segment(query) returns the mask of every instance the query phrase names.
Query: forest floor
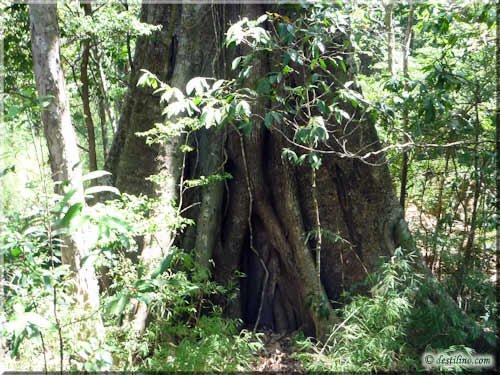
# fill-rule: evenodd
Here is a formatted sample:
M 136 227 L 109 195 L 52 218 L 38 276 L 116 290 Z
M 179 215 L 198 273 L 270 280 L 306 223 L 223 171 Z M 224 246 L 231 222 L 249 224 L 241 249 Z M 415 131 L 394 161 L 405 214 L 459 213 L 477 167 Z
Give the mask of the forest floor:
M 292 372 L 299 373 L 305 373 L 305 369 L 300 364 L 298 360 L 292 357 L 292 355 L 295 351 L 293 337 L 289 335 L 270 332 L 263 332 L 264 336 L 263 338 L 264 348 L 257 358 L 251 363 L 250 371 L 272 371 L 272 372 L 276 371 L 288 373 Z

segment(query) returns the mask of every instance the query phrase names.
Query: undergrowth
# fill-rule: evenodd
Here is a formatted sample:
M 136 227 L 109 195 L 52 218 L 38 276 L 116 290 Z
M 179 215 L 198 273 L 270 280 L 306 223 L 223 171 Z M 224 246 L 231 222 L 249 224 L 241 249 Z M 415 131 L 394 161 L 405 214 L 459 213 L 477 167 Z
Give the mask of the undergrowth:
M 99 371 L 117 369 L 137 371 L 162 369 L 168 371 L 245 371 L 263 348 L 261 336 L 242 329 L 242 322 L 225 317 L 220 306 L 215 303 L 218 297 L 238 294 L 200 275 L 192 254 L 174 247 L 152 274 L 145 274 L 141 263 L 135 263 L 127 253 L 137 248 L 133 237 L 146 231 L 149 224 L 142 214 L 151 202 L 125 196 L 119 205 L 95 208 L 85 212 L 97 233 L 95 244 L 96 264 L 113 280 L 102 299 L 99 311 L 77 310 L 72 292 L 74 288 L 67 267 L 60 264 L 60 249 L 56 240 L 53 256 L 45 223 L 56 220 L 62 209 L 57 201 L 48 213 L 13 218 L 3 229 L 1 252 L 4 257 L 4 310 L 0 313 L 2 346 L 8 349 L 1 359 L 10 369 L 54 370 L 60 368 L 60 361 L 64 361 L 64 367 L 73 370 Z M 397 248 L 393 257 L 382 262 L 377 271 L 367 277 L 365 285 L 370 292 L 366 295 L 345 292 L 339 320 L 324 343 L 316 343 L 302 335 L 296 338 L 297 358 L 308 371 L 409 371 L 422 369 L 420 357 L 424 351 L 462 350 L 470 352 L 474 342 L 484 328 L 496 332 L 492 316 L 496 316 L 496 306 L 491 298 L 491 286 L 478 276 L 475 280 L 477 297 L 473 317 L 482 324 L 476 332 L 468 328 L 464 315 L 448 304 L 434 301 L 434 284 L 425 276 L 416 272 L 421 258 Z M 138 300 L 147 303 L 152 314 L 146 331 L 142 334 L 133 329 L 131 318 Z M 95 316 L 103 315 L 104 332 L 94 332 Z M 127 218 L 127 222 L 116 220 L 113 215 Z M 59 323 L 54 315 L 54 306 L 57 310 Z M 65 358 L 59 357 L 62 345 Z M 54 300 L 54 287 L 58 298 Z
M 424 276 L 415 272 L 415 262 L 419 261 L 415 254 L 404 254 L 399 248 L 393 257 L 367 278 L 366 283 L 370 288 L 370 295 L 344 295 L 345 299 L 351 301 L 342 307 L 340 323 L 333 327 L 329 336 L 325 343 L 316 343 L 302 335 L 296 336 L 296 347 L 298 353 L 294 355 L 308 371 L 407 371 L 422 370 L 420 355 L 426 351 L 451 351 L 460 350 L 470 353 L 475 352 L 470 347 L 481 332 L 471 332 L 465 329 L 466 322 L 463 315 L 443 303 L 431 303 L 432 284 Z M 492 334 L 488 339 L 494 341 Z
M 61 214 L 68 209 L 61 206 L 64 196 L 48 202 L 48 210 L 41 209 L 29 215 L 12 217 L 1 225 L 0 256 L 4 259 L 0 319 L 0 356 L 1 370 L 58 370 L 62 368 L 75 371 L 141 370 L 196 371 L 229 371 L 244 370 L 262 346 L 259 335 L 241 329 L 242 322 L 224 317 L 221 308 L 213 302 L 215 295 L 229 296 L 236 293 L 200 276 L 192 254 L 173 247 L 152 273 L 146 274 L 143 263 L 133 261 L 133 252 L 137 251 L 136 237 L 152 230 L 157 225 L 147 218 L 148 209 L 156 203 L 144 198 L 123 195 L 121 200 L 104 205 L 100 204 L 85 209 L 82 214 L 91 225 L 88 233 L 95 233 L 92 253 L 102 278 L 112 280 L 101 297 L 101 305 L 98 310 L 84 309 L 74 299 L 74 281 L 67 265 L 61 265 L 61 241 L 56 235 L 53 239 L 46 223 L 57 223 Z M 150 321 L 145 332 L 141 333 L 133 329 L 132 319 L 135 306 L 141 300 L 150 308 Z M 169 225 L 183 226 L 185 221 L 173 220 Z M 105 328 L 96 331 L 96 324 Z

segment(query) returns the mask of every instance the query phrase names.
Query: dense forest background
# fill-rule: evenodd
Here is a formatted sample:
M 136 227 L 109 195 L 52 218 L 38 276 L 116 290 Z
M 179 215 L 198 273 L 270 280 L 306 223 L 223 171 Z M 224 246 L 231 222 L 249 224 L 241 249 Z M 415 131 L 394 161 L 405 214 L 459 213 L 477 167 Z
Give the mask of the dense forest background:
M 89 2 L 67 1 L 54 4 L 15 4 L 1 0 L 2 65 L 0 177 L 0 255 L 1 259 L 0 370 L 158 370 L 213 371 L 247 370 L 412 371 L 425 368 L 420 356 L 425 352 L 495 353 L 497 338 L 497 204 L 496 53 L 496 3 L 492 1 L 338 1 L 279 4 L 155 4 L 125 1 Z

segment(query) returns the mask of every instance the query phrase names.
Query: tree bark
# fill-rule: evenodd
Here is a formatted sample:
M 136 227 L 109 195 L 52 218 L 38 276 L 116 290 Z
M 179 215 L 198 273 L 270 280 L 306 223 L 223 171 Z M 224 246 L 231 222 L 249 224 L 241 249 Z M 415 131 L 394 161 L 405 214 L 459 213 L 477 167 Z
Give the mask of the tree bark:
M 59 33 L 57 17 L 57 8 L 55 4 L 31 4 L 29 9 L 30 15 L 33 60 L 34 72 L 37 89 L 40 99 L 49 103 L 42 108 L 41 116 L 49 152 L 49 161 L 54 182 L 63 181 L 69 181 L 71 188 L 77 191 L 69 203 L 84 202 L 82 174 L 75 133 L 71 123 L 70 111 L 68 98 L 66 94 L 64 78 L 60 60 L 60 52 Z M 81 265 L 81 261 L 88 253 L 84 235 L 81 231 L 76 230 L 64 237 L 64 247 L 62 251 L 62 262 L 69 265 L 71 270 L 75 273 L 76 281 L 81 299 L 97 309 L 99 305 L 99 290 L 93 266 L 90 260 Z M 58 194 L 63 194 L 61 185 L 56 185 L 55 189 Z
M 141 69 L 147 69 L 165 81 L 171 57 L 171 46 L 174 35 L 174 30 L 171 21 L 175 21 L 177 14 L 170 14 L 177 11 L 174 5 L 157 6 L 142 5 L 141 22 L 157 25 L 162 25 L 161 31 L 155 32 L 150 37 L 145 36 L 139 37 L 136 44 L 136 52 L 134 58 L 136 68 L 131 72 L 128 91 L 113 141 L 104 167 L 113 174 L 113 182 L 121 191 L 133 194 L 145 194 L 153 197 L 155 188 L 153 183 L 144 179 L 158 171 L 159 167 L 157 160 L 160 154 L 160 148 L 156 146 L 148 146 L 143 138 L 136 136 L 137 132 L 145 131 L 152 128 L 156 122 L 162 122 L 161 110 L 158 104 L 158 97 L 154 97 L 150 88 L 137 87 L 138 80 L 142 74 Z

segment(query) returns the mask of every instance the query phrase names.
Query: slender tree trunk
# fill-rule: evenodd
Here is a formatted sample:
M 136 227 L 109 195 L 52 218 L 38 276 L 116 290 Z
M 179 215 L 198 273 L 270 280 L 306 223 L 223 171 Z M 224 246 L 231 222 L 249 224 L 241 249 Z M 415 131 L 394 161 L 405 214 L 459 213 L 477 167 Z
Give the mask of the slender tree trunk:
M 402 206 L 405 211 L 406 206 L 407 186 L 408 175 L 409 163 L 408 151 L 404 150 L 402 154 L 401 178 L 400 198 L 400 202 L 401 208 Z
M 102 98 L 104 101 L 105 105 L 104 107 L 110 123 L 113 133 L 116 131 L 117 126 L 115 113 L 110 101 L 108 92 L 109 90 L 109 86 L 104 69 L 102 65 L 102 57 L 100 52 L 97 47 L 94 50 L 94 60 L 96 61 L 97 67 L 98 83 Z
M 393 21 L 393 14 L 394 4 L 391 0 L 386 4 L 384 4 L 385 15 L 384 16 L 384 22 L 387 34 L 387 64 L 389 73 L 394 77 L 394 60 L 393 56 L 395 41 Z
M 69 181 L 72 189 L 77 191 L 70 203 L 84 202 L 82 178 L 82 174 L 75 133 L 71 123 L 69 103 L 66 93 L 63 73 L 60 60 L 59 34 L 57 16 L 57 8 L 55 4 L 31 4 L 29 10 L 30 14 L 34 75 L 39 96 L 43 101 L 48 100 L 48 105 L 43 107 L 41 115 L 49 152 L 49 158 L 53 181 Z M 99 307 L 99 293 L 96 276 L 91 261 L 86 262 L 82 267 L 81 261 L 88 253 L 83 233 L 77 230 L 64 237 L 64 247 L 62 251 L 62 260 L 64 264 L 68 264 L 75 274 L 80 297 L 94 307 Z M 56 185 L 56 192 L 62 195 L 61 185 Z
M 407 23 L 403 45 L 403 77 L 404 81 L 403 86 L 405 92 L 408 92 L 408 82 L 409 78 L 408 65 L 408 60 L 410 52 L 414 6 L 414 5 L 412 0 L 409 3 L 410 8 Z M 403 210 L 403 215 L 404 215 L 406 200 L 407 181 L 409 165 L 409 157 L 407 151 L 403 151 L 402 159 L 401 176 L 400 204 Z M 409 109 L 405 106 L 403 113 L 403 129 L 408 132 L 409 129 Z M 408 141 L 406 134 L 403 140 Z
M 476 169 L 476 173 L 479 173 L 479 178 L 473 182 L 475 182 L 474 193 L 472 206 L 471 222 L 465 243 L 463 249 L 463 259 L 457 272 L 458 277 L 457 288 L 457 296 L 461 295 L 464 289 L 465 277 L 468 271 L 470 271 L 471 264 L 473 263 L 473 247 L 476 234 L 477 221 L 478 207 L 480 196 L 483 175 L 482 171 L 477 171 Z
M 477 144 L 481 130 L 481 126 L 479 116 L 479 104 L 480 99 L 476 96 L 475 111 L 475 141 L 476 143 L 474 151 L 474 170 L 473 172 L 476 177 L 476 179 L 472 181 L 474 184 L 474 190 L 472 206 L 472 210 L 469 229 L 466 240 L 463 247 L 463 259 L 457 271 L 457 284 L 455 297 L 460 297 L 464 289 L 465 277 L 470 268 L 473 261 L 473 247 L 476 233 L 477 221 L 478 207 L 481 194 L 481 189 L 483 178 L 483 172 L 484 162 L 480 164 L 478 153 L 478 146 Z
M 445 188 L 445 182 L 447 177 L 449 166 L 449 161 L 451 154 L 451 148 L 446 149 L 445 164 L 443 173 L 440 179 L 438 191 L 438 205 L 436 215 L 436 226 L 433 233 L 431 247 L 432 245 L 431 258 L 428 264 L 431 271 L 434 271 L 434 267 L 436 263 L 440 263 L 440 261 L 437 253 L 439 232 L 443 229 L 443 222 L 442 218 L 443 214 L 443 196 Z
M 128 63 L 131 71 L 132 70 L 134 69 L 134 63 L 132 58 L 131 49 L 131 40 L 130 35 L 131 34 L 127 33 L 126 38 L 126 43 L 127 51 Z M 122 2 L 122 3 L 127 11 L 129 10 L 129 7 L 127 1 Z
M 90 104 L 90 95 L 88 73 L 88 68 L 90 53 L 90 39 L 86 39 L 82 41 L 82 52 L 80 68 L 81 80 L 81 95 L 88 137 L 89 157 L 89 167 L 90 171 L 97 170 L 97 159 L 96 146 L 95 129 Z M 91 4 L 87 3 L 82 5 L 86 16 L 91 16 Z
M 103 97 L 99 98 L 99 113 L 101 132 L 102 141 L 103 153 L 103 158 L 106 159 L 108 152 L 108 144 L 107 125 L 106 116 L 105 103 Z

